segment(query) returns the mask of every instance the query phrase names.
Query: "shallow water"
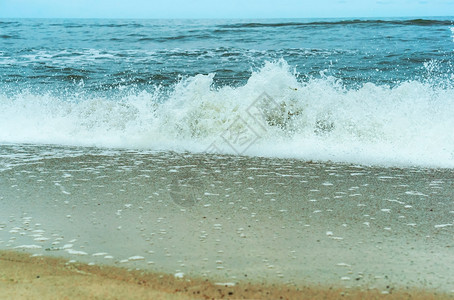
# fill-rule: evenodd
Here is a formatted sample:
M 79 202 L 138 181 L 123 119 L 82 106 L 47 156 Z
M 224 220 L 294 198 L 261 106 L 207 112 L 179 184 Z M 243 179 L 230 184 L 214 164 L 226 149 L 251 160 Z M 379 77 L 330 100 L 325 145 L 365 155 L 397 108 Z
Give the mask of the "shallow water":
M 82 262 L 114 265 L 177 274 L 203 276 L 223 282 L 251 281 L 256 282 L 280 282 L 293 284 L 318 283 L 329 285 L 375 287 L 389 292 L 393 287 L 420 287 L 446 291 L 454 291 L 453 278 L 454 173 L 451 169 L 388 168 L 255 157 L 68 147 L 21 145 L 2 145 L 0 156 L 0 248 L 23 250 L 39 255 L 55 255 Z

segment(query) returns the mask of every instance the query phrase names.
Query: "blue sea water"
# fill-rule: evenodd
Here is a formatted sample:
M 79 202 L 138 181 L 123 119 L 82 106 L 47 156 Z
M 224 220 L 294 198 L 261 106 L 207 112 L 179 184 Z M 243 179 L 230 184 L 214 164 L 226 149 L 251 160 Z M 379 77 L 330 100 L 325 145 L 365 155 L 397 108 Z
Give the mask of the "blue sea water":
M 431 18 L 349 19 L 189 20 L 29 19 L 0 19 L 0 144 L 47 144 L 91 147 L 226 153 L 244 155 L 299 158 L 304 159 L 393 166 L 407 165 L 454 168 L 454 17 Z

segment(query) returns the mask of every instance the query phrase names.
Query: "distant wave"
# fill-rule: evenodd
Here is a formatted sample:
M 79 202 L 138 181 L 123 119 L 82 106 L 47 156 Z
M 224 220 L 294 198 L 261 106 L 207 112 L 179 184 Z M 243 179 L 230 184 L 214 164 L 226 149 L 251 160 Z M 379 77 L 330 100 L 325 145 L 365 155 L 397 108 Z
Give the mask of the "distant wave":
M 191 39 L 189 40 L 196 39 L 208 39 L 213 37 L 209 34 L 196 34 L 192 35 L 182 35 L 163 37 L 144 37 L 139 39 L 140 42 L 147 41 L 165 42 L 170 41 L 180 40 Z
M 0 25 L 18 25 L 21 24 L 17 21 L 0 21 Z
M 105 27 L 118 28 L 122 27 L 137 28 L 143 28 L 144 26 L 143 24 L 135 23 L 136 22 L 128 23 L 127 21 L 124 23 L 119 24 L 117 23 L 112 23 L 104 24 L 106 23 L 95 24 L 91 24 L 88 26 L 95 27 Z M 116 20 L 115 22 L 117 22 Z
M 453 25 L 454 22 L 451 20 L 439 20 L 423 19 L 401 20 L 366 20 L 357 19 L 353 20 L 327 21 L 290 22 L 268 23 L 241 23 L 222 25 L 217 26 L 220 28 L 250 28 L 273 27 L 295 27 L 314 26 L 353 25 L 357 24 L 372 25 L 384 25 L 382 24 L 409 26 L 436 26 Z
M 9 35 L 0 35 L 0 39 L 6 39 L 17 38 L 15 36 Z
M 415 81 L 396 83 L 394 87 L 366 83 L 358 88 L 347 88 L 335 77 L 312 78 L 307 83 L 299 81 L 288 64 L 284 60 L 266 63 L 261 70 L 252 73 L 246 84 L 237 87 L 229 86 L 213 88 L 214 74 L 193 76 L 181 80 L 169 91 L 163 91 L 158 86 L 154 92 L 146 92 L 126 94 L 119 100 L 106 95 L 72 94 L 65 96 L 22 90 L 13 95 L 0 94 L 0 143 L 22 143 L 131 148 L 144 148 L 156 150 L 205 151 L 258 156 L 289 157 L 306 159 L 393 166 L 409 166 L 454 167 L 454 88 L 452 83 L 438 84 Z
M 61 26 L 67 28 L 78 28 L 82 27 L 87 26 L 94 28 L 98 27 L 117 28 L 143 28 L 144 26 L 143 24 L 139 24 L 134 22 L 125 21 L 124 23 L 118 23 L 118 20 L 112 21 L 112 23 L 107 22 L 110 20 L 103 19 L 98 23 L 93 23 L 91 22 L 86 25 L 77 24 L 73 23 L 64 23 L 66 22 L 53 24 L 51 25 L 57 26 Z

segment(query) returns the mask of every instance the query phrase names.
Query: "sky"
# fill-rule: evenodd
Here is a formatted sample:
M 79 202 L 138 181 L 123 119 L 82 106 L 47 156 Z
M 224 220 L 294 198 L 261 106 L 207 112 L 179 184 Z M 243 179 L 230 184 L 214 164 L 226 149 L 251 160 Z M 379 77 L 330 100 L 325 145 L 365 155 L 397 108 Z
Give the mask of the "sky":
M 351 17 L 383 17 L 454 16 L 454 0 L 272 0 L 159 0 L 23 0 L 0 0 L 0 18 L 152 18 L 306 18 Z

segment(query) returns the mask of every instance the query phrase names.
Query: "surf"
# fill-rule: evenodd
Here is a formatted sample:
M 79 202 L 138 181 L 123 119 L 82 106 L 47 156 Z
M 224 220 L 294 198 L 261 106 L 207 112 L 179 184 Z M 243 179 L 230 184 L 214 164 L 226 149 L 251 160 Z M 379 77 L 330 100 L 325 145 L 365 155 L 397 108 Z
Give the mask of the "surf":
M 132 90 L 115 99 L 108 95 L 86 93 L 62 95 L 62 93 L 22 91 L 12 94 L 0 94 L 0 143 L 52 144 L 91 147 L 145 149 L 171 151 L 212 152 L 239 155 L 277 157 L 390 166 L 416 166 L 454 168 L 454 90 L 451 79 L 410 80 L 389 85 L 383 85 L 367 82 L 358 87 L 347 86 L 338 78 L 322 74 L 318 77 L 303 78 L 284 59 L 272 62 L 267 62 L 259 69 L 253 72 L 244 85 L 215 87 L 213 73 L 184 77 L 168 89 L 157 86 L 151 91 Z

